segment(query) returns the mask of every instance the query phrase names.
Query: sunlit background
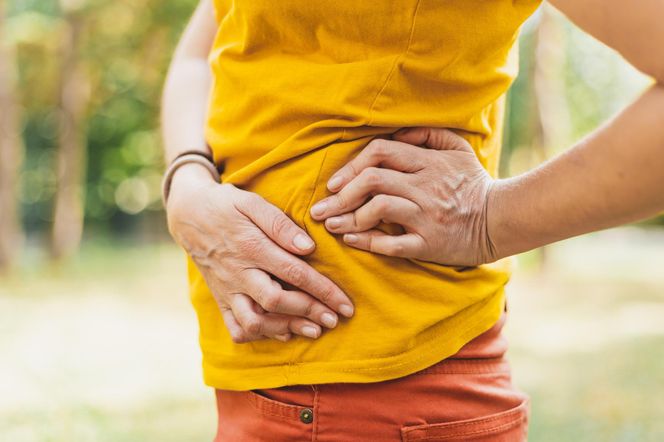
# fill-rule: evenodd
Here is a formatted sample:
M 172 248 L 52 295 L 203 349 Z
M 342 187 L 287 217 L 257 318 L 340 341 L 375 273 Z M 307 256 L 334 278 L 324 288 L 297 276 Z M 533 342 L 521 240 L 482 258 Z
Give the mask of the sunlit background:
M 202 385 L 196 321 L 187 296 L 183 254 L 168 238 L 158 192 L 162 163 L 157 119 L 161 85 L 174 44 L 195 4 L 195 0 L 0 0 L 0 335 L 0 441 L 208 441 L 215 428 L 213 393 Z M 511 317 L 507 329 L 512 345 L 511 356 L 517 384 L 532 395 L 531 441 L 661 441 L 664 434 L 664 221 L 655 220 L 570 240 L 522 256 L 509 289 Z M 650 83 L 614 53 L 581 32 L 554 11 L 544 7 L 525 26 L 521 41 L 521 75 L 510 92 L 502 176 L 520 173 L 565 149 L 632 100 Z

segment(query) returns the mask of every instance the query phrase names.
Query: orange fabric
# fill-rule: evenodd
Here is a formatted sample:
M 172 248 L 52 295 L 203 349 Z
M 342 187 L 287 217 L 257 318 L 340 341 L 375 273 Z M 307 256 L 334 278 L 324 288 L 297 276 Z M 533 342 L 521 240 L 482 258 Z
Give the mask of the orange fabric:
M 316 385 L 298 385 L 271 389 L 247 391 L 216 390 L 219 423 L 216 441 L 330 441 L 440 441 L 510 442 L 525 441 L 527 435 L 528 397 L 513 387 L 508 363 L 504 356 L 508 344 L 501 333 L 505 316 L 494 327 L 467 344 L 457 354 L 426 369 L 398 379 L 368 384 L 339 383 Z M 302 413 L 309 411 L 312 415 L 311 423 L 303 422 Z

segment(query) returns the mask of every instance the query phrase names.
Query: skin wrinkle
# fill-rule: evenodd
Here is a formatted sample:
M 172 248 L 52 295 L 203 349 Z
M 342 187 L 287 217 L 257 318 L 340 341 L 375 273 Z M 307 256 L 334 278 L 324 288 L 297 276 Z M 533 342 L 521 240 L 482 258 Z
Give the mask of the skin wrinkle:
M 255 210 L 268 203 L 259 197 L 228 185 L 213 184 L 216 193 L 209 194 L 195 211 L 198 216 L 171 217 L 169 224 L 177 233 L 175 237 L 191 257 L 202 274 L 206 283 L 212 290 L 214 299 L 219 306 L 233 342 L 247 342 L 267 337 L 276 338 L 290 331 L 303 334 L 306 326 L 312 327 L 319 336 L 323 313 L 336 314 L 328 307 L 343 302 L 339 296 L 341 292 L 328 280 L 319 281 L 317 286 L 319 301 L 301 291 L 292 291 L 288 303 L 284 302 L 284 290 L 278 282 L 270 278 L 269 272 L 274 271 L 295 287 L 311 283 L 307 265 L 304 261 L 291 259 L 279 265 L 279 253 L 285 253 L 278 243 L 269 238 L 293 237 L 302 232 L 285 225 L 279 228 L 278 218 L 264 219 L 263 230 L 256 225 L 248 209 Z M 217 199 L 232 202 L 225 210 L 219 212 Z M 194 186 L 192 190 L 199 192 L 209 186 L 209 182 L 202 185 Z M 180 171 L 177 178 L 196 171 L 192 168 Z M 173 200 L 176 204 L 183 197 L 175 192 Z M 272 312 L 288 313 L 293 316 L 280 314 L 275 316 Z M 206 216 L 205 212 L 214 212 L 216 216 Z M 231 263 L 220 267 L 218 262 Z M 300 316 L 303 311 L 309 313 L 304 317 Z M 181 211 L 171 211 L 171 216 Z M 234 194 L 245 199 L 233 198 Z M 211 230 L 218 234 L 210 235 Z
M 350 246 L 376 253 L 451 265 L 477 265 L 496 259 L 490 255 L 492 250 L 484 246 L 477 253 L 477 244 L 485 245 L 487 193 L 492 179 L 482 166 L 467 141 L 449 130 L 421 128 L 396 132 L 394 140 L 381 140 L 369 146 L 337 174 L 344 176 L 345 183 L 333 196 L 326 198 L 326 211 L 311 216 L 320 220 L 349 213 L 345 219 L 353 220 L 359 211 L 367 211 L 369 226 L 351 222 L 334 229 L 328 228 L 332 233 L 353 233 L 359 239 Z M 385 195 L 382 203 L 397 204 L 398 199 L 386 199 L 389 194 L 417 205 L 421 213 L 410 222 L 399 222 L 405 234 L 390 235 L 374 228 L 381 222 L 390 221 L 383 215 L 397 209 L 379 208 L 375 201 L 366 200 L 373 195 Z M 423 164 L 423 168 L 417 167 L 417 173 L 412 173 L 410 165 L 417 162 Z M 381 172 L 375 167 L 390 166 L 390 172 Z M 365 168 L 354 175 L 358 168 L 356 162 Z
M 636 7 L 629 2 L 614 0 L 551 0 L 553 4 L 586 31 L 620 52 L 624 57 L 660 83 L 649 90 L 617 119 L 588 139 L 586 145 L 572 147 L 571 153 L 533 172 L 509 181 L 496 184 L 489 179 L 484 199 L 480 192 L 472 196 L 483 210 L 473 217 L 472 212 L 466 213 L 466 221 L 479 237 L 478 252 L 469 260 L 478 262 L 483 255 L 496 257 L 509 255 L 572 236 L 634 220 L 653 214 L 662 207 L 661 182 L 663 135 L 657 117 L 664 112 L 664 97 L 661 84 L 664 80 L 664 58 L 656 56 L 664 31 L 658 20 L 662 15 L 664 3 L 660 0 L 645 0 Z M 167 158 L 172 158 L 184 149 L 198 146 L 206 151 L 205 138 L 202 129 L 205 125 L 204 104 L 208 98 L 210 74 L 206 59 L 218 27 L 214 21 L 211 2 L 204 0 L 179 45 L 164 93 L 163 132 Z M 212 183 L 203 168 L 192 166 L 179 169 L 172 184 L 173 193 L 186 196 L 167 208 L 169 229 L 178 242 L 191 248 L 199 245 L 193 238 L 215 237 L 225 226 L 235 224 L 240 216 L 236 210 L 221 229 L 210 222 L 219 212 L 228 209 L 227 201 L 249 201 L 247 194 L 237 193 L 234 198 L 215 200 L 209 196 L 218 191 L 211 186 L 201 186 L 200 182 Z M 459 156 L 442 174 L 408 182 L 410 186 L 426 188 L 427 180 L 436 181 L 442 176 L 470 173 Z M 426 132 L 422 143 L 449 142 L 451 151 L 458 150 L 453 137 L 443 132 Z M 263 238 L 267 244 L 283 248 L 292 254 L 302 255 L 292 248 L 292 238 L 269 238 L 267 234 Z M 450 240 L 468 242 L 471 235 L 466 229 L 449 227 Z M 457 197 L 447 208 L 461 217 L 464 200 Z M 253 198 L 252 214 L 264 213 L 270 206 Z M 413 201 L 423 211 L 414 219 L 432 221 L 433 217 L 423 212 L 432 205 Z M 214 275 L 203 275 L 215 294 L 219 295 L 221 284 L 214 280 Z M 172 221 L 191 217 L 193 226 Z M 209 270 L 229 264 L 208 262 Z M 419 239 L 410 245 L 422 249 L 426 244 Z M 442 256 L 444 248 L 436 248 L 430 255 Z M 413 238 L 425 238 L 425 233 L 413 232 Z M 454 261 L 463 258 L 454 250 Z M 427 195 L 414 192 L 418 200 Z M 276 266 L 285 261 L 282 253 Z M 477 185 L 471 180 L 461 185 Z M 230 254 L 222 259 L 235 260 Z M 201 239 L 201 248 L 208 239 Z

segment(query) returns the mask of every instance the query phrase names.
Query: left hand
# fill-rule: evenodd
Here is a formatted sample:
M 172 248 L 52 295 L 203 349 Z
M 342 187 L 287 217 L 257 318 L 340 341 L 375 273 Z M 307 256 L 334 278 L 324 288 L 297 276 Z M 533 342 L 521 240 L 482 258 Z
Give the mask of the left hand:
M 392 140 L 376 139 L 370 142 L 361 153 L 333 175 L 328 182 L 328 189 L 336 194 L 322 200 L 312 207 L 311 214 L 314 219 L 322 221 L 330 233 L 343 234 L 344 243 L 359 249 L 390 256 L 412 258 L 449 265 L 472 266 L 497 260 L 495 249 L 488 235 L 487 212 L 488 200 L 494 180 L 484 169 L 467 141 L 449 130 L 433 128 L 409 128 L 395 132 Z M 380 222 L 400 224 L 406 233 L 391 235 L 375 228 Z

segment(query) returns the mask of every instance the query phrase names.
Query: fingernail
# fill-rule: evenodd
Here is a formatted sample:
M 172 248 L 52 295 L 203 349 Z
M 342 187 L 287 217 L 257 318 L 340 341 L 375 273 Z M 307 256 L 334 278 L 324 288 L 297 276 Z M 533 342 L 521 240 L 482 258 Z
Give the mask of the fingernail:
M 333 228 L 333 229 L 338 228 L 342 225 L 342 221 L 341 217 L 331 217 L 333 218 L 328 218 L 326 222 L 328 226 L 328 227 Z
M 276 335 L 275 338 L 283 342 L 286 342 L 290 340 L 291 336 L 291 334 L 290 333 L 286 333 L 288 334 Z
M 305 235 L 300 233 L 298 234 L 297 234 L 293 240 L 293 243 L 295 247 L 301 250 L 309 250 L 312 246 L 313 248 L 314 244 L 312 240 Z
M 343 238 L 346 243 L 353 244 L 358 242 L 359 238 L 357 235 L 353 234 L 345 234 Z
M 337 322 L 337 317 L 334 315 L 330 313 L 326 312 L 321 315 L 321 321 L 325 326 L 329 328 L 333 328 L 336 326 Z
M 353 316 L 354 312 L 354 308 L 350 305 L 346 304 L 342 304 L 339 308 L 339 312 L 343 315 L 349 318 Z
M 311 208 L 311 214 L 315 216 L 319 216 L 323 214 L 326 210 L 327 208 L 327 203 L 323 201 L 316 204 Z
M 337 189 L 337 188 L 341 186 L 343 179 L 341 176 L 335 176 L 330 179 L 327 184 L 328 190 L 333 191 Z
M 309 326 L 303 326 L 301 330 L 302 334 L 310 338 L 316 339 L 318 336 L 318 331 L 315 327 Z

